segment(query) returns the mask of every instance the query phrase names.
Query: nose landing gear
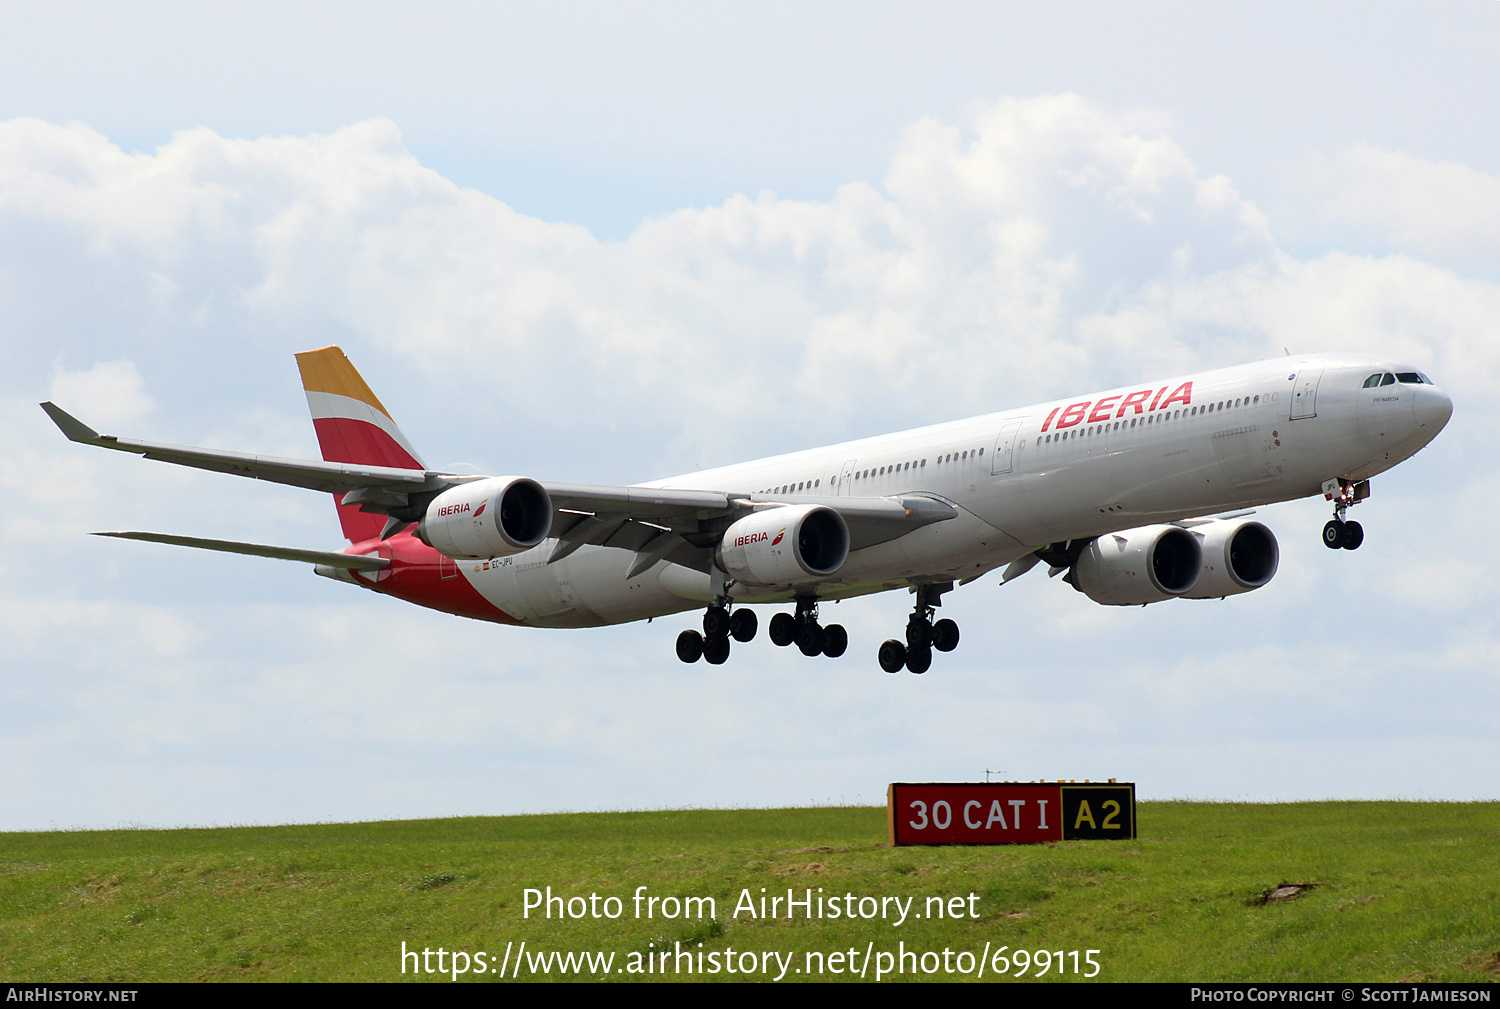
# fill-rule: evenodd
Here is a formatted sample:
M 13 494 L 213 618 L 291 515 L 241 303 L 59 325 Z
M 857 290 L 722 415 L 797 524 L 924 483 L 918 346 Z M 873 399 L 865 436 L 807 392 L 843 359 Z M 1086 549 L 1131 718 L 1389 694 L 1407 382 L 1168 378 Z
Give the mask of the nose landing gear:
M 881 646 L 877 655 L 881 668 L 888 673 L 898 672 L 903 666 L 915 675 L 925 673 L 931 666 L 934 649 L 948 653 L 958 646 L 960 635 L 958 625 L 948 618 L 933 622 L 934 608 L 940 605 L 941 595 L 952 588 L 952 582 L 916 586 L 916 605 L 906 627 L 905 643 L 895 639 L 886 640 Z
M 1356 521 L 1346 520 L 1347 508 L 1368 498 L 1370 491 L 1369 480 L 1356 483 L 1340 478 L 1323 483 L 1325 499 L 1334 501 L 1334 518 L 1324 525 L 1322 536 L 1323 544 L 1331 549 L 1355 550 L 1362 544 L 1364 537 L 1362 526 Z

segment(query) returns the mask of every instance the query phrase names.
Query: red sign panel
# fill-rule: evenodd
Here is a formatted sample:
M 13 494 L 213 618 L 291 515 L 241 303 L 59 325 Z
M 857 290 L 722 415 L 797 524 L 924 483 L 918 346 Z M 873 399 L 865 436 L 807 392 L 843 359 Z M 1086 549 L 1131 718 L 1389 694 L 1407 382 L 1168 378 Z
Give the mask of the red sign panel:
M 1134 785 L 1050 782 L 1010 783 L 892 783 L 888 790 L 888 820 L 891 845 L 1035 843 L 1060 840 L 1135 838 Z

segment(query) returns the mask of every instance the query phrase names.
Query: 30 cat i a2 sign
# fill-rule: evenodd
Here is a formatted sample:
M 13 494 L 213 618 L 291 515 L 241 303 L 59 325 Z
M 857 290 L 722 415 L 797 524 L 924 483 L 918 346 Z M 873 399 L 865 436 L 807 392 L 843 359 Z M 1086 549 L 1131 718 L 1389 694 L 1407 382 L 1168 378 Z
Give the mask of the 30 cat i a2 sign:
M 1005 782 L 1001 783 L 891 783 L 888 788 L 889 841 L 892 845 L 1001 844 L 1093 839 L 1130 839 L 1136 837 L 1134 783 Z

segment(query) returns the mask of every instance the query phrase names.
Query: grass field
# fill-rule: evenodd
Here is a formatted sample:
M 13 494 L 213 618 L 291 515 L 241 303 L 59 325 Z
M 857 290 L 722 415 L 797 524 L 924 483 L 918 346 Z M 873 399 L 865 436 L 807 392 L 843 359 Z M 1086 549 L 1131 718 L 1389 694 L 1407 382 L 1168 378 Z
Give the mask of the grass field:
M 611 978 L 634 979 L 626 965 L 680 939 L 692 954 L 787 953 L 785 980 L 808 979 L 806 952 L 819 953 L 825 981 L 873 951 L 951 952 L 994 950 L 1096 951 L 1100 980 L 1494 981 L 1500 976 L 1500 803 L 1331 802 L 1266 805 L 1168 802 L 1139 804 L 1139 839 L 1002 848 L 892 848 L 886 845 L 884 809 L 854 808 L 582 814 L 210 830 L 139 830 L 0 834 L 0 979 L 16 981 L 336 980 L 449 980 L 401 961 L 401 947 L 502 955 L 525 940 L 529 951 L 615 951 Z M 855 918 L 756 917 L 733 913 L 743 889 L 757 901 L 765 895 L 823 896 L 913 899 L 907 920 Z M 565 897 L 621 898 L 619 918 L 523 918 L 525 887 L 547 888 Z M 645 896 L 714 897 L 714 920 L 634 917 L 632 895 L 643 885 Z M 1316 885 L 1294 901 L 1262 903 L 1258 897 L 1284 881 Z M 918 917 L 931 897 L 961 897 L 959 917 Z M 965 974 L 925 973 L 913 960 L 903 978 L 960 980 Z M 544 978 L 589 978 L 598 970 L 559 971 L 556 964 Z M 459 975 L 459 981 L 496 980 L 493 973 Z M 1064 980 L 1077 978 L 1066 955 Z M 743 980 L 723 971 L 707 979 Z

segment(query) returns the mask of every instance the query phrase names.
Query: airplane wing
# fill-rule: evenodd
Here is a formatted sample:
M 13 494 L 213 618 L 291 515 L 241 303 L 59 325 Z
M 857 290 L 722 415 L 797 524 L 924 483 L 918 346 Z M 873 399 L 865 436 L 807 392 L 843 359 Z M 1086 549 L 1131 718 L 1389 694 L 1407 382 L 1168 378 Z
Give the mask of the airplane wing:
M 956 507 L 933 496 L 917 494 L 864 498 L 799 496 L 791 500 L 764 495 L 709 490 L 634 486 L 611 486 L 538 481 L 552 499 L 555 511 L 551 534 L 559 539 L 548 561 L 557 561 L 584 545 L 612 546 L 637 552 L 637 565 L 666 558 L 700 568 L 709 562 L 709 548 L 723 528 L 719 520 L 738 518 L 757 509 L 796 505 L 822 505 L 840 513 L 849 529 L 851 551 L 872 546 L 957 515 Z M 180 465 L 342 495 L 344 504 L 359 504 L 376 513 L 408 512 L 417 501 L 422 508 L 433 494 L 480 477 L 425 470 L 292 459 L 177 445 L 102 435 L 51 402 L 39 404 L 69 440 Z M 104 534 L 248 554 L 252 545 L 141 533 Z M 255 547 L 265 556 L 310 560 L 312 552 Z M 321 557 L 311 562 L 351 566 Z M 403 520 L 415 520 L 416 514 L 403 514 Z M 388 531 L 401 525 L 393 520 Z
M 211 449 L 188 447 L 101 435 L 51 402 L 39 404 L 70 441 L 132 453 L 148 458 L 205 470 L 227 473 L 313 490 L 340 493 L 366 488 L 388 488 L 401 491 L 438 490 L 461 481 L 448 474 L 388 467 L 297 460 Z

